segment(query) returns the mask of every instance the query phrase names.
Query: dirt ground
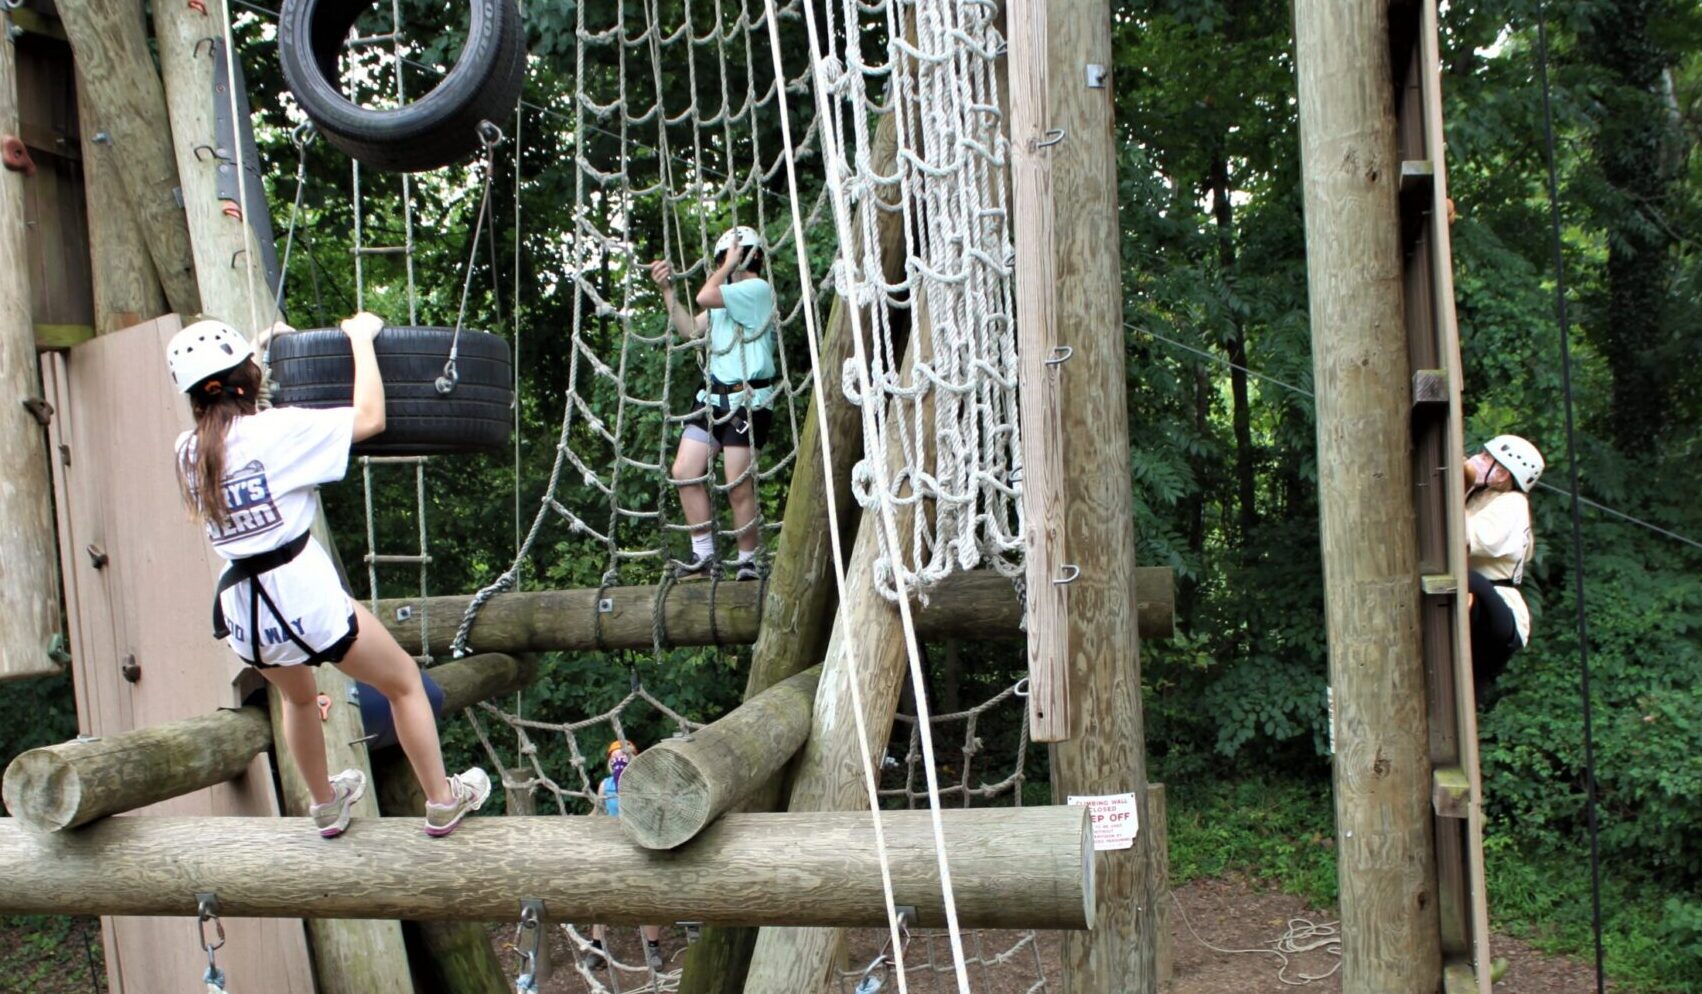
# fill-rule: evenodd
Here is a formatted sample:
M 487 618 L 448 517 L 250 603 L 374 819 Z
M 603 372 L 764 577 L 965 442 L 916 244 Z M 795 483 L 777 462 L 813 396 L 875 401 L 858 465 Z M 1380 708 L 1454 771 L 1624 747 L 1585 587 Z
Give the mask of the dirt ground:
M 1292 896 L 1258 888 L 1241 878 L 1196 881 L 1176 891 L 1169 924 L 1174 969 L 1165 994 L 1263 994 L 1305 989 L 1324 994 L 1340 994 L 1338 959 L 1325 945 L 1281 958 L 1270 953 L 1223 953 L 1207 947 L 1206 942 L 1224 949 L 1269 949 L 1292 930 L 1294 948 L 1310 946 L 1334 935 L 1331 918 Z M 984 932 L 965 937 L 971 989 L 979 994 L 1019 994 L 1059 990 L 1060 937 L 1054 932 L 1028 940 L 1022 932 Z M 1511 968 L 1496 988 L 1497 994 L 1594 994 L 1593 971 L 1587 962 L 1541 954 L 1518 940 L 1496 935 L 1493 956 L 1508 958 Z M 913 936 L 906 950 L 907 987 L 917 994 L 956 994 L 951 953 L 944 933 L 925 932 Z M 879 929 L 853 932 L 840 994 L 853 994 L 865 967 L 882 951 L 888 935 Z M 556 967 L 541 994 L 587 994 L 594 991 L 576 972 L 566 936 L 552 936 Z M 650 989 L 648 970 L 622 970 L 612 980 L 605 970 L 596 973 L 604 989 L 631 993 Z M 613 938 L 616 961 L 642 964 L 636 929 L 621 929 Z M 678 928 L 664 931 L 663 946 L 669 969 L 679 969 L 686 945 Z M 492 937 L 506 964 L 515 962 L 505 929 Z M 882 994 L 897 991 L 897 980 L 883 975 Z
M 1223 953 L 1206 947 L 1205 942 L 1226 949 L 1267 949 L 1294 929 L 1296 947 L 1329 937 L 1320 931 L 1301 939 L 1296 927 L 1303 921 L 1315 926 L 1333 925 L 1328 916 L 1291 896 L 1262 889 L 1237 877 L 1194 882 L 1176 891 L 1169 922 L 1173 954 L 1173 974 L 1165 994 L 1280 994 L 1298 989 L 1334 994 L 1342 990 L 1335 957 L 1324 948 L 1291 954 L 1286 964 L 1272 953 Z M 98 930 L 91 919 L 78 919 L 66 934 L 49 940 L 38 934 L 0 927 L 0 994 L 82 994 L 105 989 Z M 971 989 L 979 994 L 1019 994 L 1059 990 L 1060 938 L 1055 932 L 1031 938 L 1021 932 L 981 932 L 965 937 Z M 1509 959 L 1512 968 L 1496 988 L 1497 994 L 1592 994 L 1594 974 L 1586 961 L 1545 955 L 1517 940 L 1497 935 L 1493 955 Z M 907 987 L 918 994 L 955 994 L 951 953 L 943 933 L 925 932 L 913 936 L 906 949 Z M 596 991 L 577 973 L 567 937 L 557 929 L 551 936 L 555 968 L 540 994 L 585 994 Z M 854 994 L 865 967 L 883 951 L 887 934 L 879 929 L 854 931 L 839 994 Z M 631 994 L 648 989 L 649 970 L 629 969 L 612 976 L 605 969 L 595 972 L 602 989 Z M 620 929 L 612 937 L 616 962 L 642 964 L 637 929 Z M 519 971 L 511 943 L 515 932 L 511 927 L 492 927 L 492 942 L 511 978 Z M 686 944 L 679 928 L 665 930 L 662 943 L 670 971 L 679 969 Z M 896 980 L 883 974 L 880 992 L 896 992 Z

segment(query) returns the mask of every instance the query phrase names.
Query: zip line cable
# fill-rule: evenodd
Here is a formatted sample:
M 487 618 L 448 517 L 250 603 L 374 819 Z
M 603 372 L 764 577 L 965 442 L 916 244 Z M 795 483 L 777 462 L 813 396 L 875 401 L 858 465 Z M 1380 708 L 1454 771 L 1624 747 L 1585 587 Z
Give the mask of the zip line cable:
M 1165 336 L 1127 321 L 1124 326 L 1125 330 L 1150 337 L 1223 366 L 1243 372 L 1261 381 L 1268 382 L 1301 396 L 1311 398 L 1315 396 L 1314 391 L 1287 382 L 1192 345 Z M 1573 499 L 1593 509 L 1641 528 L 1702 551 L 1702 541 L 1690 537 L 1576 493 L 1549 483 L 1538 481 L 1538 487 L 1569 499 Z
M 1589 655 L 1580 503 L 1575 496 L 1571 503 L 1571 518 L 1577 617 L 1587 816 L 1590 856 L 1592 920 L 1597 994 L 1605 994 L 1597 787 L 1595 771 Z M 1555 288 L 1570 485 L 1575 495 L 1579 489 L 1566 289 L 1556 158 L 1556 144 L 1552 118 L 1546 23 L 1546 2 L 1537 9 L 1538 62 L 1547 158 L 1547 181 L 1552 231 L 1551 240 L 1556 283 Z

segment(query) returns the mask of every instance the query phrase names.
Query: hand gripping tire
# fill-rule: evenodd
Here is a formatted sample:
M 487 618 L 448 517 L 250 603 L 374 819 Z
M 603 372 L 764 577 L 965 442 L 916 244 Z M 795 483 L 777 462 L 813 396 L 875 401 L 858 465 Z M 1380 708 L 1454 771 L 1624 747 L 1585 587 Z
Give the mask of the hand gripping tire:
M 279 18 L 279 55 L 286 84 L 307 116 L 332 145 L 367 166 L 393 172 L 421 172 L 460 161 L 480 147 L 479 124 L 485 120 L 501 126 L 515 111 L 524 81 L 525 51 L 523 27 L 515 0 L 469 0 L 468 40 L 456 64 L 437 86 L 418 100 L 394 109 L 368 109 L 348 100 L 339 85 L 338 59 L 356 17 L 373 6 L 375 0 L 284 0 Z
M 421 455 L 505 451 L 512 424 L 513 368 L 510 347 L 504 339 L 484 331 L 461 330 L 456 362 L 457 379 L 450 393 L 441 393 L 437 385 L 450 354 L 453 329 L 436 327 L 387 327 L 375 337 L 374 344 L 386 395 L 386 431 L 352 447 L 356 455 Z M 308 329 L 280 334 L 272 343 L 270 357 L 274 405 L 319 408 L 348 406 L 352 403 L 353 361 L 348 339 L 340 329 Z

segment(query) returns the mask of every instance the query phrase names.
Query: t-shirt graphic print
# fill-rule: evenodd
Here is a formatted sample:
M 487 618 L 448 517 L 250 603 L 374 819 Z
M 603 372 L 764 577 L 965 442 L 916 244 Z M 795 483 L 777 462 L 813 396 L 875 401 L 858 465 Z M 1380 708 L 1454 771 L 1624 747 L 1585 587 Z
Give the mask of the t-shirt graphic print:
M 222 490 L 229 518 L 228 526 L 208 523 L 209 535 L 215 546 L 246 540 L 282 528 L 284 521 L 272 494 L 264 464 L 255 458 L 236 471 L 225 474 Z

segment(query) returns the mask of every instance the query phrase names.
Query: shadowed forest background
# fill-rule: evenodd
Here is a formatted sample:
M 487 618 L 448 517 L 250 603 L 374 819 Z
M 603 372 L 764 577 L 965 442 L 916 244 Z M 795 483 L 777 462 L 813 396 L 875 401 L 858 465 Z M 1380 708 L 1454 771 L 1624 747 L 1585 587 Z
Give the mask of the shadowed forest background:
M 1702 990 L 1702 684 L 1702 212 L 1702 9 L 1684 0 L 1579 0 L 1548 5 L 1551 81 L 1582 496 L 1582 553 L 1574 552 L 1541 91 L 1533 0 L 1446 2 L 1441 19 L 1454 257 L 1469 446 L 1514 431 L 1542 447 L 1549 468 L 1532 501 L 1538 543 L 1522 589 L 1534 615 L 1532 645 L 1516 656 L 1481 718 L 1491 912 L 1497 926 L 1558 950 L 1588 954 L 1590 913 L 1576 576 L 1582 570 L 1594 719 L 1608 976 L 1637 990 Z M 1290 7 L 1254 0 L 1114 2 L 1128 413 L 1140 562 L 1177 571 L 1177 635 L 1141 647 L 1151 776 L 1170 788 L 1174 876 L 1246 872 L 1329 905 L 1335 893 L 1311 359 Z M 568 4 L 529 4 L 531 65 L 517 183 L 512 141 L 499 155 L 495 230 L 476 256 L 469 323 L 518 339 L 522 381 L 518 458 L 437 458 L 428 473 L 433 593 L 471 592 L 505 570 L 545 488 L 560 425 L 575 258 L 562 205 L 573 203 L 573 148 L 560 112 L 571 95 L 575 28 Z M 554 721 L 604 710 L 628 691 L 632 669 L 676 710 L 706 720 L 737 704 L 749 648 L 552 657 L 525 707 Z M 328 326 L 354 311 L 348 162 L 323 142 L 312 144 L 286 309 L 297 326 Z M 422 323 L 453 324 L 479 196 L 465 169 L 449 168 L 416 185 Z M 235 3 L 277 231 L 289 226 L 296 157 L 268 11 Z M 42 679 L 0 689 L 0 757 L 76 734 L 69 682 Z M 1015 644 L 965 644 L 949 665 L 937 651 L 929 696 L 948 711 L 1008 687 L 1025 665 Z M 531 550 L 527 587 L 596 587 L 604 551 L 556 526 Z M 458 27 L 442 2 L 403 0 L 424 64 L 453 61 Z M 411 474 L 381 482 L 378 548 L 409 549 L 417 527 Z M 368 546 L 358 471 L 324 496 L 343 556 L 354 565 Z M 369 275 L 369 308 L 405 315 L 396 273 Z M 379 186 L 368 191 L 374 242 L 402 223 Z M 449 723 L 450 765 L 477 758 L 470 732 Z M 1046 797 L 1045 750 L 1031 750 L 1030 792 Z M 831 226 L 811 240 L 815 272 L 826 272 Z M 987 751 L 1009 750 L 1016 728 L 986 727 Z M 413 589 L 407 569 L 380 578 L 387 596 Z M 67 927 L 62 919 L 37 919 L 44 949 Z M 763 496 L 768 515 L 784 506 L 783 480 Z M 800 180 L 819 189 L 819 162 L 803 161 Z M 802 341 L 790 366 L 808 368 Z M 782 310 L 798 298 L 782 281 Z M 593 498 L 566 486 L 564 502 Z

